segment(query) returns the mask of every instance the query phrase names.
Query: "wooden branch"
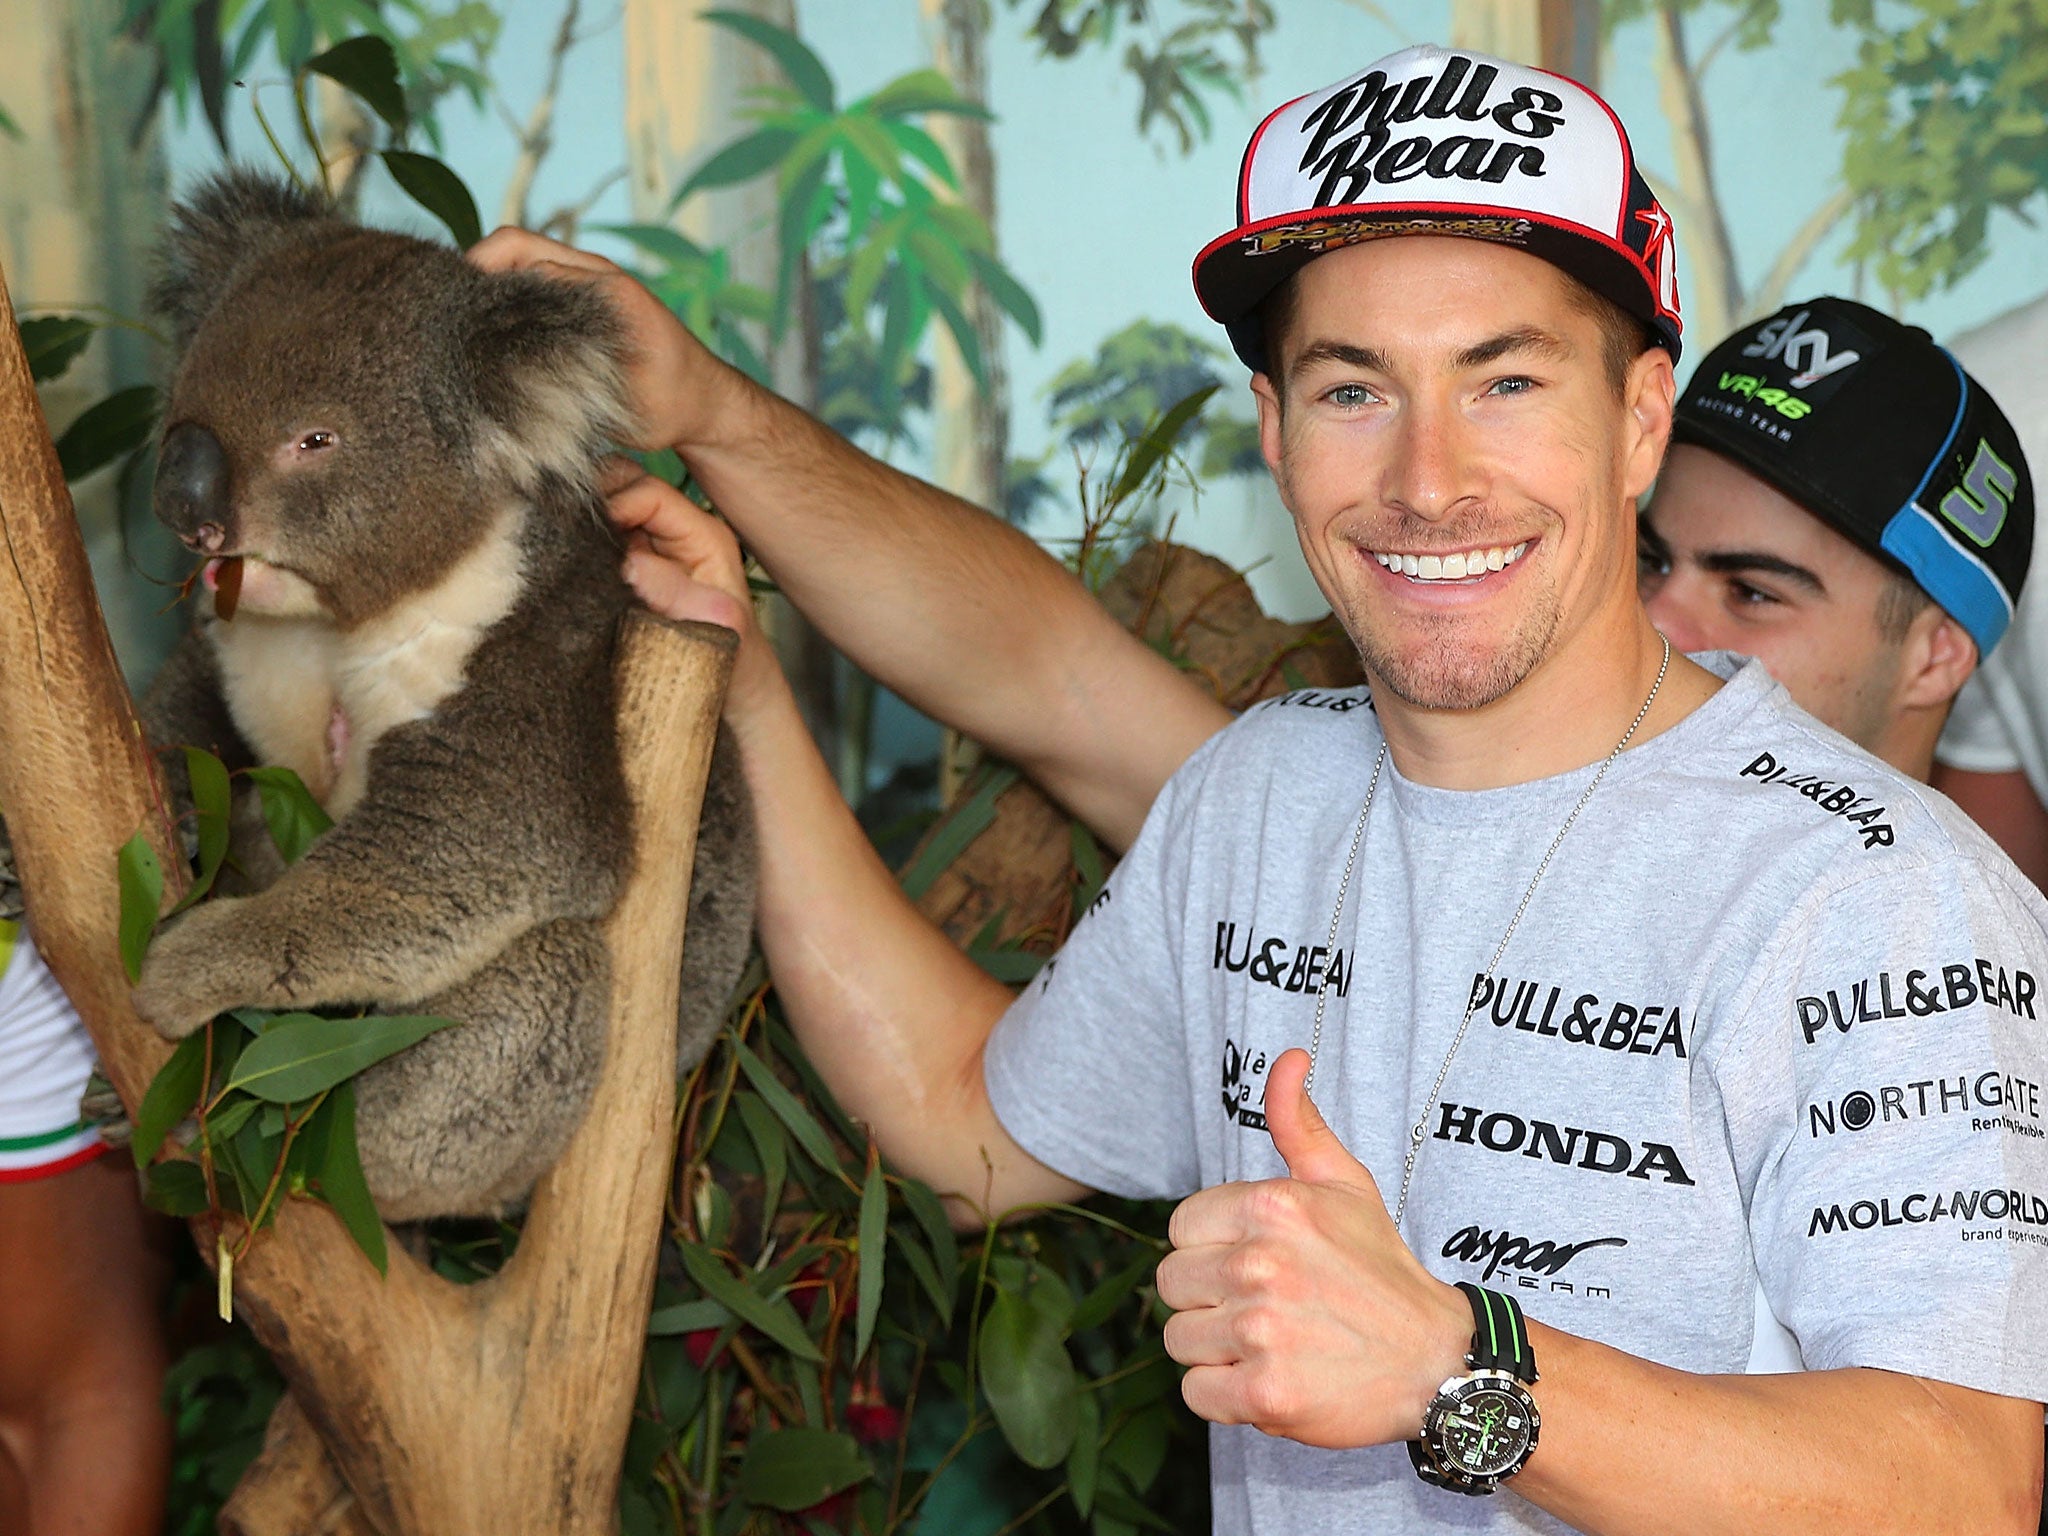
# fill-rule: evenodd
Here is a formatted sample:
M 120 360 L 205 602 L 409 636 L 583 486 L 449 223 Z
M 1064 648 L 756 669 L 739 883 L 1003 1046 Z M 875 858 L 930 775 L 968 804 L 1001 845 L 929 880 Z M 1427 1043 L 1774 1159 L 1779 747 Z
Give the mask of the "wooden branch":
M 1744 302 L 1743 313 L 1735 317 L 1738 323 L 1774 312 L 1784 304 L 1786 291 L 1823 240 L 1855 206 L 1856 194 L 1845 186 L 1838 188 L 1811 213 L 1787 243 L 1770 269 Z
M 19 340 L 4 275 L 0 272 L 0 808 L 9 826 L 36 944 L 86 1022 L 106 1072 L 131 1114 L 171 1048 L 133 1014 L 118 949 L 117 851 L 139 829 L 147 829 L 164 863 L 171 902 L 186 885 L 158 775 L 123 681 L 97 600 L 75 513 Z
M 301 1410 L 354 1496 L 351 1510 L 288 1420 L 257 1466 L 234 1518 L 250 1536 L 321 1529 L 416 1536 L 610 1532 L 651 1294 L 670 1159 L 676 988 L 697 816 L 733 644 L 731 632 L 633 615 L 622 632 L 618 661 L 622 758 L 636 810 L 636 869 L 608 926 L 614 973 L 606 1063 L 589 1115 L 562 1161 L 536 1191 L 519 1251 L 498 1276 L 466 1288 L 440 1280 L 393 1243 L 388 1278 L 380 1278 L 327 1207 L 291 1200 L 236 1270 L 236 1301 L 279 1363 Z M 133 1015 L 118 955 L 115 852 L 138 825 L 150 825 L 169 849 L 160 793 L 92 593 L 86 562 L 0 281 L 0 686 L 0 786 L 38 939 L 89 1024 L 115 1085 L 131 1108 L 169 1049 Z M 288 1513 L 296 1494 L 309 1494 L 318 1518 Z

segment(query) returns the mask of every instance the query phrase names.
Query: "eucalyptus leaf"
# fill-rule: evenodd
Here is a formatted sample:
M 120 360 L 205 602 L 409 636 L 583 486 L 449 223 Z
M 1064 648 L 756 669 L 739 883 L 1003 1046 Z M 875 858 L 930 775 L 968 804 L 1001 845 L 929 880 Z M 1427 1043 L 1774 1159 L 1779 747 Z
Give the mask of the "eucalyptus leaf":
M 1079 1514 L 1085 1518 L 1091 1513 L 1100 1465 L 1102 1424 L 1100 1404 L 1092 1392 L 1082 1391 L 1078 1401 L 1077 1430 L 1073 1446 L 1066 1463 L 1069 1490 Z
M 122 846 L 117 857 L 118 881 L 120 895 L 119 948 L 127 977 L 132 984 L 139 980 L 142 963 L 155 928 L 163 891 L 163 869 L 156 853 L 144 835 L 139 831 Z
M 782 1122 L 758 1095 L 742 1091 L 735 1095 L 735 1103 L 744 1125 L 753 1141 L 762 1170 L 763 1184 L 762 1207 L 764 1219 L 770 1219 L 779 1208 L 788 1172 L 787 1134 Z
M 739 1065 L 752 1086 L 818 1166 L 829 1172 L 839 1170 L 840 1162 L 827 1135 L 807 1107 L 790 1092 L 758 1056 L 735 1038 L 734 1048 Z
M 1043 1470 L 1058 1466 L 1072 1450 L 1080 1422 L 1080 1382 L 1054 1316 L 1016 1290 L 999 1290 L 982 1321 L 978 1342 L 981 1383 L 1000 1428 L 1014 1451 L 1027 1465 Z
M 1099 1326 L 1108 1321 L 1122 1301 L 1155 1273 L 1159 1260 L 1156 1254 L 1146 1253 L 1100 1283 L 1078 1302 L 1071 1320 L 1072 1331 L 1079 1332 Z
M 960 1261 L 957 1238 L 942 1203 L 930 1188 L 921 1181 L 907 1178 L 900 1181 L 900 1189 L 905 1204 L 924 1231 L 939 1278 L 945 1289 L 945 1299 L 939 1303 L 943 1319 L 950 1324 L 952 1309 L 952 1295 L 958 1283 Z
M 711 1251 L 698 1244 L 679 1245 L 685 1267 L 707 1296 L 755 1328 L 793 1355 L 821 1363 L 824 1358 L 786 1300 L 764 1298 L 743 1281 L 734 1277 Z
M 854 1356 L 856 1362 L 865 1357 L 872 1339 L 883 1296 L 888 1230 L 888 1192 L 879 1157 L 871 1142 L 868 1168 L 861 1197 L 858 1221 L 857 1323 Z
M 1188 425 L 1196 418 L 1220 385 L 1211 384 L 1189 394 L 1167 409 L 1131 449 L 1122 472 L 1108 499 L 1113 504 L 1126 500 L 1140 490 L 1161 459 L 1170 452 Z
M 828 70 L 822 59 L 793 33 L 755 16 L 736 11 L 712 10 L 701 13 L 702 19 L 724 27 L 746 38 L 772 55 L 805 101 L 818 112 L 831 113 L 837 108 L 835 90 Z
M 669 205 L 671 214 L 695 191 L 733 185 L 750 179 L 774 167 L 798 140 L 799 130 L 787 125 L 767 125 L 729 143 L 705 160 L 678 188 Z
M 384 1226 L 376 1211 L 362 1171 L 355 1130 L 355 1099 L 352 1083 L 342 1083 L 329 1097 L 319 1113 L 332 1117 L 326 1132 L 326 1157 L 314 1174 L 321 1196 L 338 1215 L 358 1245 L 381 1275 L 387 1273 L 388 1259 Z
M 269 766 L 248 769 L 247 776 L 257 786 L 267 830 L 286 865 L 295 863 L 319 836 L 331 829 L 333 822 L 293 770 L 283 767 Z
M 131 1150 L 138 1168 L 147 1167 L 158 1153 L 168 1133 L 194 1109 L 203 1086 L 206 1063 L 206 1032 L 202 1030 L 183 1039 L 149 1084 L 134 1118 Z
M 160 394 L 153 385 L 139 385 L 119 390 L 83 411 L 55 442 L 65 480 L 74 482 L 145 445 L 153 435 L 160 411 Z
M 306 1013 L 281 1017 L 245 1048 L 227 1085 L 272 1103 L 287 1103 L 310 1098 L 457 1021 L 430 1016 L 372 1015 L 351 1019 L 327 1019 Z
M 761 1435 L 749 1448 L 737 1475 L 736 1490 L 748 1503 L 784 1511 L 800 1511 L 872 1476 L 872 1470 L 851 1436 L 806 1426 L 791 1426 Z
M 303 68 L 337 82 L 370 106 L 394 133 L 403 133 L 407 125 L 407 110 L 395 51 L 389 41 L 371 34 L 347 39 L 308 60 Z
M 478 211 L 472 194 L 458 175 L 440 160 L 417 152 L 389 149 L 380 153 L 385 166 L 402 190 L 448 229 L 459 249 L 467 249 L 483 237 Z
M 913 901 L 924 895 L 931 885 L 995 819 L 997 799 L 1018 779 L 1017 770 L 1004 766 L 985 767 L 971 793 L 959 802 L 900 876 L 901 888 Z
M 195 1163 L 180 1158 L 150 1165 L 146 1171 L 146 1183 L 143 1200 L 149 1208 L 173 1217 L 188 1218 L 202 1214 L 209 1209 L 209 1197 L 203 1170 Z
M 93 321 L 81 316 L 65 315 L 24 319 L 18 324 L 33 383 L 43 383 L 59 378 L 85 349 L 98 328 Z
M 707 1298 L 656 1309 L 649 1318 L 647 1331 L 650 1336 L 670 1336 L 723 1327 L 734 1319 L 733 1313 L 723 1305 Z
M 204 749 L 188 746 L 184 750 L 189 787 L 195 813 L 199 864 L 194 883 L 173 911 L 182 911 L 204 897 L 210 891 L 228 851 L 231 834 L 231 787 L 228 772 L 219 758 Z

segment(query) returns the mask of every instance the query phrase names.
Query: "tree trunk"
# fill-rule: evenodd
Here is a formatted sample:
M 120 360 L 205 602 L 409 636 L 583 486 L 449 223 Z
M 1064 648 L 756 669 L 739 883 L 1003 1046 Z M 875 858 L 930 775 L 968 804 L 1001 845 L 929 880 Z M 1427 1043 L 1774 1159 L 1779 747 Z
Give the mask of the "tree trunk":
M 1452 0 L 1450 35 L 1452 47 L 1468 48 L 1558 72 L 1597 90 L 1601 36 L 1601 0 Z
M 936 482 L 967 500 L 1002 515 L 1009 426 L 1008 380 L 1003 358 L 1004 324 L 1002 312 L 981 284 L 970 288 L 965 305 L 982 353 L 984 382 L 978 385 L 948 330 L 935 326 L 934 401 L 934 465 Z M 920 0 L 932 36 L 935 64 L 963 97 L 987 106 L 986 35 L 989 21 L 988 0 Z M 961 184 L 960 201 L 978 216 L 994 236 L 997 210 L 995 169 L 988 122 L 948 113 L 933 116 L 929 127 L 957 169 Z
M 135 321 L 144 318 L 150 237 L 164 224 L 167 171 L 154 116 L 138 124 L 135 104 L 144 98 L 155 66 L 149 50 L 121 31 L 122 0 L 38 0 L 7 5 L 0 59 L 0 103 L 20 127 L 19 139 L 0 134 L 0 261 L 12 273 L 23 309 L 83 312 Z M 165 612 L 165 592 L 139 576 L 130 562 L 168 577 L 178 562 L 171 542 L 135 500 L 127 508 L 138 548 L 126 547 L 122 496 L 115 472 L 102 470 L 77 488 L 77 507 L 119 652 L 137 677 L 146 676 L 177 637 L 178 620 Z M 67 373 L 44 390 L 44 407 L 59 430 L 80 412 L 118 388 L 150 381 L 157 371 L 154 343 L 139 329 L 117 326 L 101 333 Z
M 788 83 L 769 53 L 726 29 L 701 20 L 699 8 L 661 0 L 625 0 L 625 117 L 633 220 L 671 225 L 707 249 L 726 249 L 734 279 L 774 292 L 779 261 L 777 188 L 772 175 L 697 194 L 671 216 L 668 203 L 688 173 L 749 126 L 743 114 L 752 90 Z M 838 754 L 837 657 L 821 635 L 788 603 L 776 595 L 763 604 L 762 620 L 795 690 L 801 713 L 829 762 Z M 817 406 L 820 347 L 805 265 L 796 276 L 794 314 L 781 338 L 760 337 L 777 393 L 811 411 Z M 795 31 L 795 0 L 733 0 L 728 7 Z
M 293 1390 L 273 1443 L 237 1503 L 236 1527 L 248 1536 L 296 1536 L 312 1508 L 322 1529 L 414 1536 L 488 1536 L 539 1529 L 595 1536 L 615 1529 L 618 1478 L 635 1395 L 671 1160 L 676 1009 L 682 929 L 698 811 L 733 642 L 729 632 L 634 617 L 620 643 L 620 738 L 636 829 L 635 872 L 606 928 L 614 968 L 605 1065 L 588 1116 L 564 1157 L 536 1189 L 517 1253 L 497 1276 L 466 1288 L 443 1282 L 392 1243 L 389 1276 L 380 1280 L 330 1209 L 291 1199 L 237 1268 L 234 1295 Z M 170 1048 L 134 1016 L 119 955 L 116 850 L 140 826 L 155 840 L 175 899 L 184 879 L 161 789 L 93 597 L 85 556 L 0 281 L 0 535 L 11 555 L 0 572 L 0 792 L 38 945 L 91 1031 L 106 1071 L 131 1114 Z M 292 1422 L 299 1411 L 324 1444 L 356 1504 L 353 1512 Z

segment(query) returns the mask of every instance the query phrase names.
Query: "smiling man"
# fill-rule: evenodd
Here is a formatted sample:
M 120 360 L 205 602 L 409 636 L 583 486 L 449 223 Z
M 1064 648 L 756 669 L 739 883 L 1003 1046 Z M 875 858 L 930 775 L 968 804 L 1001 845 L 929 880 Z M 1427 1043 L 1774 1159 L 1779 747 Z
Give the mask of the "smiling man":
M 728 712 L 761 813 L 761 935 L 786 1009 L 812 1059 L 898 1168 L 992 1211 L 1104 1192 L 1181 1200 L 1157 1283 L 1188 1402 L 1211 1422 L 1216 1523 L 1222 1531 L 2031 1531 L 2039 1506 L 2048 1352 L 2048 1168 L 2040 998 L 2048 907 L 1964 817 L 1799 711 L 1760 665 L 1672 654 L 1637 595 L 1635 511 L 1670 437 L 1679 328 L 1669 229 L 1605 103 L 1564 79 L 1471 54 L 1418 47 L 1285 105 L 1263 122 L 1245 157 L 1235 226 L 1197 260 L 1196 288 L 1253 373 L 1263 447 L 1315 576 L 1361 653 L 1370 687 L 1272 699 L 1204 743 L 1171 778 L 1095 907 L 1017 1001 L 917 917 L 846 813 L 756 630 L 731 537 L 672 491 L 644 481 L 616 498 L 635 584 L 668 612 L 742 628 Z M 638 385 L 647 441 L 675 443 L 720 504 L 933 505 L 696 350 L 626 282 L 588 259 L 508 238 L 480 259 L 543 262 L 612 287 L 644 347 Z M 1759 1293 L 1797 1339 L 1805 1372 L 1747 1376 Z M 867 588 L 854 598 L 903 627 L 940 600 Z
M 1699 365 L 1677 408 L 1671 447 L 1640 530 L 1643 595 L 1652 621 L 1683 651 L 1726 650 L 1759 657 L 1803 707 L 1916 780 L 1930 777 L 1936 740 L 1958 691 L 2006 630 L 2027 571 L 2034 531 L 2032 481 L 2016 433 L 1988 392 L 1924 332 L 1849 300 L 1825 297 L 1794 304 L 1730 337 Z M 1920 508 L 1933 509 L 1949 533 L 1927 539 Z

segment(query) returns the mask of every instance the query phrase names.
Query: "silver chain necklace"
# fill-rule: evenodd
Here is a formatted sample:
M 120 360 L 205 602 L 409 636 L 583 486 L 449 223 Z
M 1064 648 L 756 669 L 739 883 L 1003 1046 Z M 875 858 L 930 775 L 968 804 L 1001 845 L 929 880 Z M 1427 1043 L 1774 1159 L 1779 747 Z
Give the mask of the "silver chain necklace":
M 1489 961 L 1484 976 L 1491 983 L 1504 952 L 1564 838 L 1618 756 L 1627 747 L 1655 701 L 1668 670 L 1671 652 L 1669 640 L 1664 638 L 1662 660 L 1655 680 L 1640 710 L 1580 796 L 1549 845 Z M 1436 1104 L 1454 1058 L 1465 1037 L 1482 989 L 1473 987 L 1460 1024 L 1415 1125 L 1410 1128 L 1401 1184 L 1392 1216 L 1397 1229 L 1404 1211 L 1420 1149 L 1426 1136 L 1428 1118 Z M 1326 950 L 1334 955 L 1336 941 L 1354 868 L 1388 754 L 1384 740 L 1352 835 L 1331 920 Z M 1331 972 L 1326 969 L 1318 989 L 1310 1049 L 1310 1068 L 1304 1082 L 1304 1092 L 1312 1091 L 1319 1055 Z

